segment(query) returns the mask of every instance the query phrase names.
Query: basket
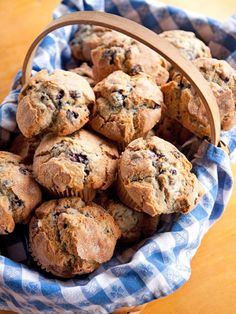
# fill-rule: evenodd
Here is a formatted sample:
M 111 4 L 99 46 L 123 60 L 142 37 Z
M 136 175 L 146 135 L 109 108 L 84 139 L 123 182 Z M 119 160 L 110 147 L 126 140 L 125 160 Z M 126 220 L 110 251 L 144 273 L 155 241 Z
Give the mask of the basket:
M 11 310 L 22 313 L 97 313 L 139 313 L 143 308 L 142 304 L 171 293 L 183 284 L 189 277 L 191 272 L 190 263 L 204 235 L 210 227 L 221 215 L 229 199 L 232 188 L 232 175 L 230 166 L 231 158 L 235 152 L 236 144 L 236 128 L 220 134 L 220 122 L 218 108 L 214 97 L 205 80 L 192 64 L 181 57 L 176 49 L 151 31 L 138 24 L 124 18 L 99 12 L 76 12 L 62 17 L 51 23 L 33 42 L 25 58 L 23 72 L 18 74 L 11 93 L 0 108 L 1 144 L 9 143 L 11 134 L 17 131 L 14 118 L 20 79 L 22 84 L 27 82 L 31 74 L 32 64 L 35 48 L 38 44 L 48 33 L 66 25 L 73 25 L 89 23 L 109 27 L 122 32 L 140 41 L 161 54 L 186 76 L 193 85 L 201 98 L 207 112 L 211 129 L 211 143 L 204 141 L 199 144 L 199 148 L 193 159 L 194 171 L 205 188 L 206 193 L 195 209 L 187 215 L 163 215 L 159 231 L 153 236 L 128 249 L 115 253 L 114 257 L 90 275 L 66 281 L 57 279 L 36 269 L 30 269 L 26 265 L 19 263 L 20 259 L 13 255 L 9 258 L 0 255 L 0 309 Z M 56 65 L 60 67 L 69 58 L 68 41 L 76 27 L 69 26 L 56 31 L 41 42 L 33 63 L 33 70 L 38 71 L 43 67 L 48 67 L 51 71 Z M 138 15 L 143 23 L 152 28 L 151 22 L 154 15 L 163 14 L 163 5 L 159 7 L 153 4 L 140 1 L 120 1 L 118 5 L 110 1 L 106 1 L 106 11 L 114 13 L 121 13 L 136 20 Z M 84 1 L 81 8 L 76 1 L 63 1 L 60 11 L 66 13 L 74 12 L 79 9 L 102 9 L 98 1 L 94 7 Z M 46 50 L 52 59 L 48 65 L 42 57 Z M 219 143 L 219 138 L 227 145 L 229 154 L 222 147 Z M 176 9 L 175 13 L 186 14 Z M 190 152 L 192 145 L 190 141 L 188 149 Z M 187 16 L 182 16 L 185 21 Z M 18 243 L 16 238 L 14 245 Z M 134 9 L 129 8 L 132 4 Z

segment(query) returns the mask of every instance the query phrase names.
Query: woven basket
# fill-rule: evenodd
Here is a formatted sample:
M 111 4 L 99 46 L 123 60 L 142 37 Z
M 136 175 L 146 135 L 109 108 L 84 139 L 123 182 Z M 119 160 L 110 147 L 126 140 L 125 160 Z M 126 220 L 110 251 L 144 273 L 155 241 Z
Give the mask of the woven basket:
M 50 23 L 38 37 L 34 40 L 27 53 L 24 61 L 21 81 L 23 88 L 30 78 L 32 69 L 32 62 L 36 48 L 44 37 L 51 32 L 59 28 L 67 25 L 90 24 L 98 25 L 110 28 L 123 33 L 139 41 L 160 54 L 166 59 L 188 79 L 196 90 L 204 105 L 208 116 L 211 133 L 210 139 L 212 144 L 210 148 L 214 150 L 214 147 L 219 145 L 220 133 L 220 120 L 218 107 L 214 96 L 208 84 L 199 71 L 194 66 L 192 63 L 184 59 L 179 53 L 179 51 L 166 41 L 155 33 L 145 27 L 125 18 L 106 13 L 92 11 L 90 12 L 78 12 L 66 15 Z M 131 313 L 135 314 L 140 313 L 146 305 L 145 304 L 137 306 L 121 308 L 112 312 L 118 314 Z M 75 307 L 75 313 L 86 313 L 86 311 L 77 311 Z M 223 151 L 222 152 L 222 156 L 226 157 Z M 94 313 L 99 313 L 95 311 Z

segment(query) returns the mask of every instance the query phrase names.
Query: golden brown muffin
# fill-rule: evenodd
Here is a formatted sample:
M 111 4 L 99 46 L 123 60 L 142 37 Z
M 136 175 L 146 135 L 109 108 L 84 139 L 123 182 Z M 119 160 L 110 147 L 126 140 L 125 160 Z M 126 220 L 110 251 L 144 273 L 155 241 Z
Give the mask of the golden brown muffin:
M 16 223 L 27 223 L 32 211 L 41 201 L 41 192 L 39 187 L 32 177 L 31 168 L 22 163 L 21 157 L 11 153 L 1 151 L 0 154 L 0 234 L 7 234 L 13 232 Z
M 119 39 L 115 39 L 107 44 L 99 46 L 95 49 L 93 49 L 91 53 L 93 65 L 94 78 L 97 83 L 106 77 L 111 73 L 115 71 L 120 70 L 130 75 L 135 75 L 138 73 L 143 72 L 151 75 L 157 84 L 157 85 L 161 85 L 167 82 L 169 77 L 168 68 L 168 63 L 158 54 L 149 48 L 142 44 L 128 37 L 128 40 L 120 41 Z
M 180 30 L 169 30 L 171 31 L 166 31 L 159 34 L 161 37 L 167 40 L 177 48 L 180 52 L 182 56 L 189 60 L 192 60 L 203 57 L 211 58 L 211 53 L 209 47 L 205 45 L 202 41 L 197 38 L 193 32 L 191 32 Z
M 200 137 L 210 137 L 210 127 L 206 111 L 201 101 L 196 92 L 189 82 L 179 73 L 174 74 L 172 81 L 162 86 L 162 90 L 164 94 L 164 101 L 167 108 L 166 112 L 172 118 L 177 120 L 186 128 Z M 236 117 L 236 112 L 235 108 L 236 102 L 236 72 L 226 61 L 207 58 L 200 58 L 193 61 L 193 62 L 208 82 L 216 98 L 220 113 L 221 123 L 221 130 L 228 130 L 235 125 Z
M 79 29 L 75 34 L 75 36 L 70 43 L 72 54 L 75 59 L 87 61 L 91 61 L 91 51 L 99 46 L 106 44 L 110 42 L 115 39 L 121 41 L 129 39 L 127 36 L 113 30 L 99 26 L 91 25 L 81 25 Z
M 21 134 L 19 134 L 14 140 L 11 146 L 10 150 L 11 152 L 20 156 L 21 156 L 22 160 L 23 163 L 28 164 L 32 164 L 35 151 L 39 145 L 41 140 L 41 136 L 39 136 L 31 138 L 27 138 L 25 137 Z
M 125 205 L 120 201 L 115 199 L 104 193 L 95 201 L 106 209 L 108 213 L 112 216 L 119 227 L 121 231 L 121 237 L 118 241 L 127 244 L 136 243 L 145 238 L 149 237 L 153 235 L 157 229 L 160 218 L 159 214 L 153 217 L 142 212 L 136 211 Z
M 42 70 L 33 77 L 30 80 L 26 88 L 21 93 L 19 97 L 19 103 L 17 111 L 16 118 L 19 128 L 25 137 L 29 138 L 45 132 L 52 132 L 61 135 L 65 135 L 70 134 L 81 128 L 84 124 L 88 122 L 91 108 L 95 100 L 93 91 L 86 79 L 70 71 L 56 70 L 50 75 L 47 70 Z
M 35 153 L 33 167 L 33 171 L 36 179 L 40 184 L 53 193 L 62 196 L 76 196 L 81 195 L 84 200 L 92 200 L 95 195 L 95 191 L 98 189 L 106 190 L 116 178 L 117 164 L 119 155 L 115 146 L 111 143 L 89 131 L 81 130 L 71 135 L 62 137 L 48 134 L 43 138 Z
M 106 78 L 95 86 L 94 91 L 96 95 L 96 101 L 91 119 L 90 124 L 94 130 L 102 134 L 108 138 L 119 143 L 126 145 L 135 138 L 143 136 L 159 121 L 161 114 L 161 108 L 163 104 L 163 97 L 162 93 L 151 77 L 144 73 L 140 73 L 134 76 L 130 76 L 122 71 L 115 71 Z
M 186 158 L 175 146 L 168 142 L 155 136 L 146 139 L 140 138 L 130 143 L 126 148 L 120 159 L 118 170 L 118 187 L 117 191 L 120 198 L 126 205 L 136 210 L 145 212 L 152 216 L 163 214 L 167 214 L 175 212 L 187 213 L 196 205 L 203 193 L 203 188 L 195 175 L 191 171 L 192 165 Z
M 35 210 L 35 215 L 30 222 L 29 231 L 29 238 L 32 255 L 33 257 L 43 269 L 57 276 L 68 278 L 78 275 L 89 273 L 93 271 L 112 257 L 117 240 L 121 234 L 119 228 L 115 223 L 112 217 L 101 207 L 94 203 L 85 204 L 81 199 L 77 197 L 47 201 Z
M 173 144 L 177 147 L 179 147 L 189 140 L 193 135 L 189 130 L 185 128 L 176 120 L 167 116 L 167 114 L 162 112 L 162 116 L 160 120 L 157 124 L 155 128 L 155 135 Z
M 76 68 L 70 69 L 70 71 L 75 73 L 83 77 L 87 80 L 91 87 L 94 87 L 95 85 L 94 77 L 93 75 L 93 71 L 91 67 L 85 62 L 81 64 L 83 65 Z

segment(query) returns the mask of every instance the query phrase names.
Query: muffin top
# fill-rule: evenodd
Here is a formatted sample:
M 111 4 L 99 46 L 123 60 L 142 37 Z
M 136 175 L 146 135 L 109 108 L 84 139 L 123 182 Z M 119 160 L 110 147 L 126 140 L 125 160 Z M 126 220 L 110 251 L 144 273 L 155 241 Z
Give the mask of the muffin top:
M 167 108 L 166 112 L 171 117 L 179 121 L 181 124 L 192 132 L 201 137 L 205 136 L 209 137 L 210 133 L 210 127 L 206 111 L 201 101 L 196 92 L 189 82 L 179 73 L 174 74 L 172 81 L 162 86 L 162 90 L 164 94 L 164 101 Z M 234 126 L 236 117 L 235 105 L 236 103 L 236 72 L 226 61 L 208 58 L 200 58 L 193 61 L 193 62 L 208 82 L 216 98 L 220 113 L 221 123 L 221 130 L 228 130 Z
M 53 132 L 59 135 L 65 135 L 70 134 L 79 129 L 89 120 L 90 109 L 94 102 L 94 93 L 88 82 L 82 77 L 69 71 L 57 70 L 50 74 L 49 74 L 47 70 L 42 70 L 33 77 L 30 80 L 26 88 L 21 93 L 19 97 L 19 101 L 16 118 L 20 130 L 25 137 L 32 137 L 45 132 Z
M 116 242 L 120 235 L 119 227 L 115 223 L 112 217 L 101 207 L 94 203 L 85 204 L 81 199 L 77 197 L 47 201 L 35 210 L 35 215 L 30 222 L 29 233 L 30 244 L 33 257 L 41 267 L 57 276 L 68 278 L 80 274 L 90 273 L 102 263 L 107 261 L 112 257 Z
M 149 237 L 153 235 L 157 229 L 158 221 L 159 223 L 160 216 L 156 215 L 157 216 L 153 217 L 142 212 L 139 212 L 130 208 L 117 199 L 112 198 L 106 193 L 102 193 L 96 202 L 106 209 L 108 213 L 112 216 L 119 227 L 121 231 L 121 237 L 119 240 L 120 242 L 128 244 L 139 242 L 141 239 Z
M 32 164 L 35 151 L 39 145 L 41 140 L 41 136 L 37 136 L 32 138 L 27 138 L 25 137 L 21 134 L 19 134 L 14 140 L 11 146 L 10 151 L 15 154 L 19 155 L 22 159 L 22 162 L 26 164 Z
M 169 30 L 171 31 L 166 31 L 159 34 L 162 37 L 167 40 L 177 48 L 180 52 L 182 56 L 189 60 L 192 60 L 203 57 L 207 57 L 209 58 L 211 57 L 211 53 L 209 47 L 205 45 L 202 41 L 197 38 L 193 32 L 191 32 L 180 30 Z
M 128 196 L 121 195 L 121 200 L 129 205 L 128 199 L 132 199 L 132 206 L 135 204 L 136 209 L 147 213 L 152 216 L 159 214 L 166 214 L 176 212 L 180 212 L 185 213 L 191 210 L 197 203 L 203 192 L 203 188 L 194 174 L 190 172 L 192 167 L 191 163 L 187 160 L 185 156 L 179 152 L 175 146 L 168 142 L 155 136 L 146 139 L 140 138 L 135 140 L 128 145 L 125 150 L 120 159 L 119 168 L 119 182 L 122 186 L 118 190 L 119 195 L 123 188 Z
M 1 151 L 0 154 L 0 234 L 5 234 L 13 232 L 16 223 L 25 223 L 27 222 L 32 211 L 41 201 L 41 192 L 39 187 L 32 177 L 31 168 L 22 163 L 21 157 L 8 152 Z
M 97 48 L 92 50 L 91 54 L 93 65 L 94 78 L 97 83 L 106 77 L 111 73 L 115 71 L 120 70 L 130 75 L 134 75 L 141 72 L 144 72 L 152 76 L 158 85 L 161 85 L 168 81 L 169 76 L 168 67 L 168 63 L 158 54 L 149 48 L 142 44 L 128 37 L 128 39 L 122 41 L 116 38 L 108 43 L 97 47 Z
M 95 86 L 94 91 L 96 95 L 96 103 L 94 107 L 94 111 L 90 120 L 90 124 L 94 130 L 115 141 L 127 144 L 133 139 L 144 135 L 159 121 L 161 114 L 161 108 L 163 104 L 163 98 L 162 93 L 151 77 L 145 73 L 141 73 L 131 76 L 121 71 L 115 71 L 106 78 Z
M 94 87 L 95 83 L 94 79 L 93 72 L 92 68 L 85 62 L 84 61 L 81 65 L 81 66 L 71 69 L 70 70 L 70 71 L 75 73 L 81 76 L 87 80 L 91 87 Z
M 115 146 L 104 139 L 84 129 L 67 136 L 61 137 L 51 134 L 47 134 L 42 140 L 35 153 L 33 167 L 33 171 L 37 181 L 46 188 L 50 190 L 54 189 L 58 192 L 62 193 L 69 189 L 73 189 L 77 191 L 81 191 L 85 188 L 94 189 L 106 189 L 116 179 L 117 161 L 119 155 Z
M 113 30 L 99 26 L 91 25 L 81 25 L 78 31 L 76 32 L 74 37 L 70 43 L 72 54 L 75 59 L 87 61 L 91 61 L 91 51 L 101 45 L 107 44 L 116 38 L 116 39 L 120 41 L 127 40 L 129 37 Z

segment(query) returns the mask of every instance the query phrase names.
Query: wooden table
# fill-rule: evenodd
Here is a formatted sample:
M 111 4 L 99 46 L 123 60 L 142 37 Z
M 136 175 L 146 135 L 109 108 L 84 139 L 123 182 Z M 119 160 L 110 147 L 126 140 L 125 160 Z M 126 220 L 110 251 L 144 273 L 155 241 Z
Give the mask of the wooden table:
M 177 291 L 171 295 L 162 299 L 149 303 L 142 312 L 142 314 L 220 314 L 222 313 L 227 314 L 236 313 L 235 290 L 236 292 L 236 244 L 236 189 L 234 188 L 231 200 L 222 218 L 213 227 L 204 238 L 200 247 L 192 262 L 192 275 L 189 281 Z M 50 20 L 52 10 L 60 0 L 12 0 L 10 1 L 0 1 L 0 19 L 1 23 L 0 34 L 1 41 L 0 50 L 0 100 L 1 102 L 9 90 L 11 82 L 17 70 L 21 67 L 23 58 L 27 48 L 34 38 Z M 214 1 L 208 0 L 189 1 L 175 0 L 170 1 L 162 1 L 211 16 L 222 20 L 226 19 L 229 15 L 236 12 L 236 4 L 235 0 Z M 233 168 L 234 177 L 236 178 L 236 164 Z

